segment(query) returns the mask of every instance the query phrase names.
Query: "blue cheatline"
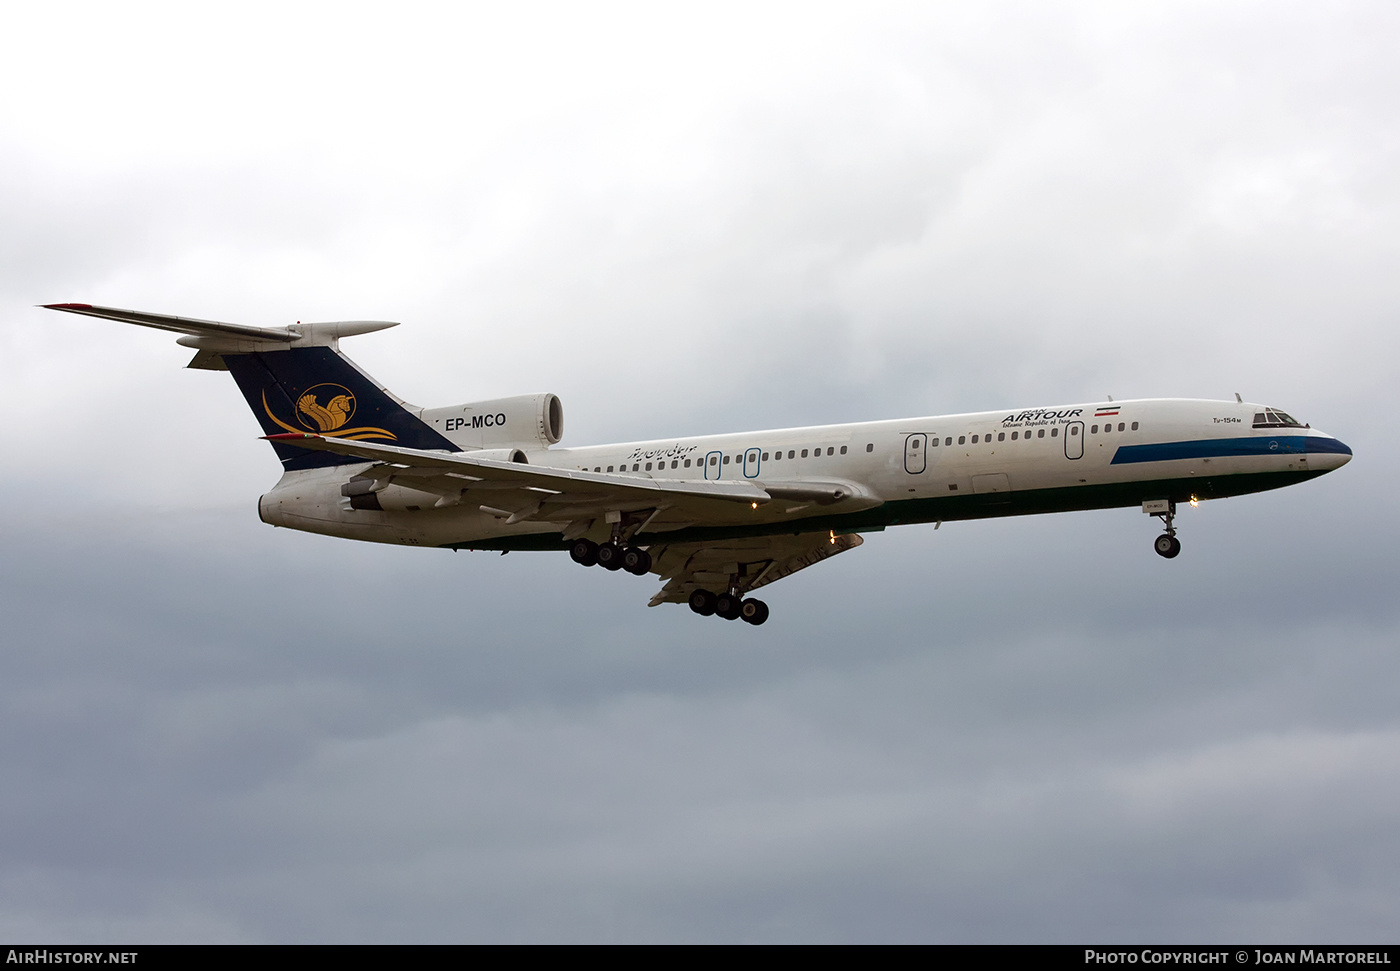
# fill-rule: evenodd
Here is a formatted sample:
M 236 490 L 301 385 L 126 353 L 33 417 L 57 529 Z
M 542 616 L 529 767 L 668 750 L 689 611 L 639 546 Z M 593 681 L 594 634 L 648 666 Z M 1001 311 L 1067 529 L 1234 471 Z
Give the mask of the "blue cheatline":
M 1273 436 L 1199 440 L 1153 444 L 1122 446 L 1117 449 L 1111 463 L 1115 465 L 1183 459 L 1267 455 L 1283 453 L 1325 453 L 1352 454 L 1351 449 L 1337 439 L 1317 436 Z

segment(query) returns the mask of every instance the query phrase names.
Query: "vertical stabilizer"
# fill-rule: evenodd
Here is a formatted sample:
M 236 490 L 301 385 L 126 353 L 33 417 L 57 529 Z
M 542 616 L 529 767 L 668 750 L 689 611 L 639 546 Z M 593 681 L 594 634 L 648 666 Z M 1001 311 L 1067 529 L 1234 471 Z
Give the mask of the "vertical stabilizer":
M 307 347 L 279 351 L 223 355 L 223 359 L 267 435 L 308 432 L 355 441 L 371 441 L 418 449 L 442 449 L 456 452 L 459 448 L 416 417 L 335 349 L 328 347 Z M 353 462 L 357 459 L 306 450 L 274 442 L 273 446 L 287 471 Z

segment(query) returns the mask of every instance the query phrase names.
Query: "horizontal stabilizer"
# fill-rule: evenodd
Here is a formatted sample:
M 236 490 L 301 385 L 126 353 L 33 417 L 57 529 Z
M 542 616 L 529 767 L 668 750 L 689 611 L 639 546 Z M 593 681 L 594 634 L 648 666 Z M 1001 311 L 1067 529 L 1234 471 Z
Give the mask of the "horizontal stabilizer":
M 258 350 L 276 350 L 280 345 L 305 346 L 335 346 L 339 338 L 369 333 L 397 326 L 395 321 L 349 321 L 306 323 L 299 322 L 293 326 L 269 328 L 75 303 L 41 305 L 49 309 L 119 321 L 184 334 L 176 341 L 184 346 L 220 353 L 246 353 Z M 190 366 L 221 369 L 217 364 L 198 358 Z
M 128 310 L 77 303 L 42 305 L 48 309 L 120 321 L 195 336 L 216 336 L 287 343 L 298 340 L 302 335 L 288 327 L 268 328 Z

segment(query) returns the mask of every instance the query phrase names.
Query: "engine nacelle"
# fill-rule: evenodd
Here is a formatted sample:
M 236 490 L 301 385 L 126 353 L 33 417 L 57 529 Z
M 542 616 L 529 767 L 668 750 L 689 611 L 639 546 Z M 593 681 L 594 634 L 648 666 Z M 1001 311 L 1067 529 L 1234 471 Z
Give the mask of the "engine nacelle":
M 557 396 L 548 393 L 512 397 L 439 408 L 425 409 L 418 414 L 422 421 L 463 449 L 478 449 L 514 445 L 529 447 L 546 447 L 557 443 L 562 438 L 563 422 L 562 404 Z
M 525 452 L 517 447 L 509 447 L 505 448 L 498 448 L 475 450 L 469 452 L 472 458 L 520 464 L 528 464 L 528 458 Z

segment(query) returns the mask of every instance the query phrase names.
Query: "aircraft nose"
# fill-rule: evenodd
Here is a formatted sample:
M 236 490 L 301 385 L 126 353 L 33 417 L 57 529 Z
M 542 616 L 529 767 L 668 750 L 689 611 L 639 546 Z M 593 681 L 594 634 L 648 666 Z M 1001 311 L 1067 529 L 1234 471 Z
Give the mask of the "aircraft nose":
M 1309 463 L 1312 467 L 1324 470 L 1332 470 L 1341 467 L 1352 459 L 1352 449 L 1338 439 L 1323 434 L 1308 437 L 1306 445 Z

